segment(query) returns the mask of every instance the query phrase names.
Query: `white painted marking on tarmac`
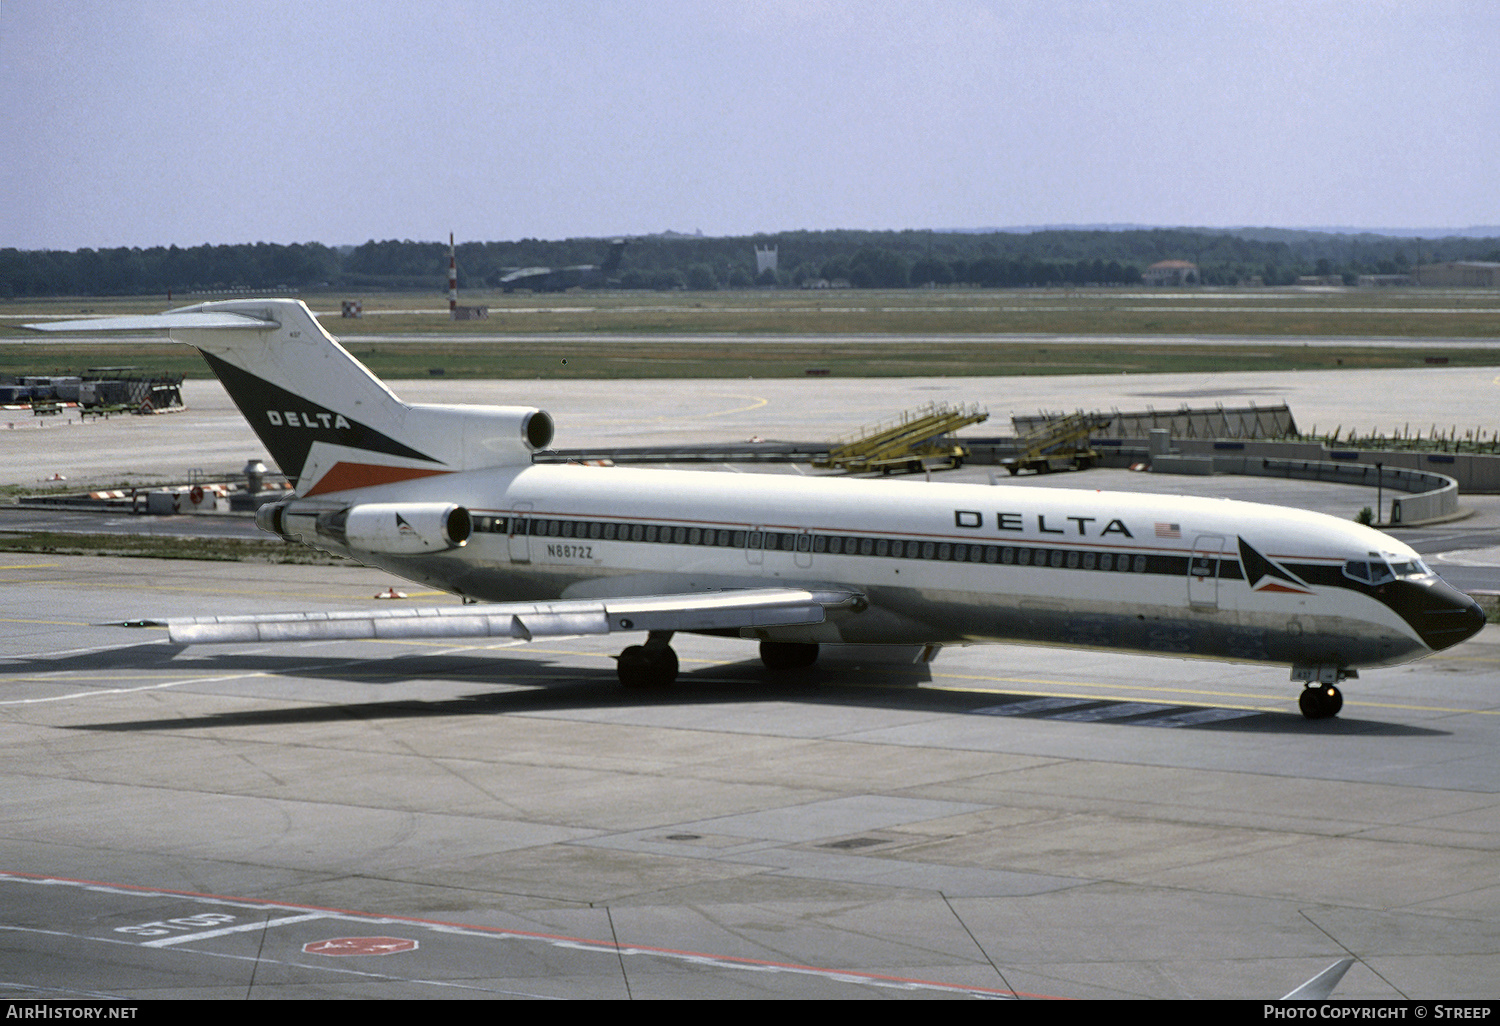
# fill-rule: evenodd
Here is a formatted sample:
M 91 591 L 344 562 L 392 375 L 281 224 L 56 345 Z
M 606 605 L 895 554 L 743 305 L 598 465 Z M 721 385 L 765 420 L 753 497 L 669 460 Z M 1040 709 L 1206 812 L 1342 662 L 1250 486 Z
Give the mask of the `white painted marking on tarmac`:
M 1005 716 L 1017 716 L 1038 713 L 1044 714 L 1057 712 L 1101 701 L 1100 699 L 1082 699 L 1054 698 L 1048 697 L 977 708 L 969 711 L 975 714 Z
M 454 982 L 401 976 L 339 966 L 301 961 L 296 962 L 268 957 L 263 954 L 243 955 L 207 950 L 194 951 L 195 956 L 286 967 L 385 981 L 480 992 L 545 1000 L 564 1000 L 554 995 L 479 986 Z M 0 931 L 64 938 L 83 942 L 138 945 L 114 937 L 101 937 L 62 931 L 23 927 L 0 924 Z M 142 892 L 98 887 L 87 887 L 91 890 L 138 895 Z M 69 881 L 46 880 L 27 882 L 64 883 Z M 0 874 L 0 879 L 17 879 Z M 353 917 L 330 916 L 326 918 L 357 918 Z M 169 893 L 165 896 L 180 897 Z
M 1260 711 L 1209 707 L 1171 713 L 1174 706 L 1155 703 L 1126 702 L 1109 704 L 1098 708 L 1082 708 L 1106 699 L 1040 698 L 972 709 L 970 713 L 999 716 L 1033 716 L 1050 720 L 1077 722 L 1097 722 L 1136 716 L 1143 716 L 1130 724 L 1157 727 L 1183 727 L 1260 715 Z M 1143 715 L 1154 711 L 1171 714 L 1153 716 Z
M 1127 702 L 1108 705 L 1099 708 L 1060 712 L 1046 717 L 1050 719 L 1079 722 L 1092 722 L 1114 720 L 1147 713 L 1164 711 L 1173 707 L 1152 703 Z
M 245 678 L 267 676 L 267 673 L 257 672 L 169 681 L 160 683 L 129 688 L 110 688 L 52 696 L 34 698 L 7 700 L 0 700 L 0 706 L 37 704 L 152 691 L 192 684 L 217 682 Z
M 1487 568 L 1500 567 L 1500 546 L 1491 548 L 1454 550 L 1433 555 L 1432 560 L 1456 566 Z
M 0 700 L 0 706 L 25 705 L 93 698 L 159 690 L 187 685 L 276 676 L 282 673 L 292 674 L 346 664 L 358 660 L 342 659 L 335 662 L 325 662 L 295 667 L 273 674 L 261 671 L 202 677 L 195 677 L 127 688 L 104 688 L 61 695 L 22 699 Z
M 122 650 L 149 645 L 162 645 L 169 644 L 168 640 L 163 637 L 144 642 L 83 647 L 74 649 L 4 655 L 0 660 L 16 660 L 46 658 L 109 651 Z M 85 626 L 94 626 L 90 624 Z
M 1217 708 L 1206 708 L 1167 716 L 1147 718 L 1137 721 L 1135 725 L 1171 728 L 1226 721 L 1259 715 L 1260 712 Z
M 714 968 L 754 972 L 802 975 L 838 982 L 900 990 L 963 994 L 977 997 L 1012 998 L 1022 996 L 1008 990 L 754 959 L 545 934 L 326 909 L 305 911 L 306 907 L 169 891 L 161 891 L 62 878 L 34 877 L 0 871 L 0 882 L 79 888 L 86 891 L 138 897 L 170 898 L 226 907 L 298 911 L 298 916 L 192 935 L 199 938 L 300 920 L 321 919 L 376 925 L 395 925 L 472 938 L 516 940 L 558 948 L 626 956 L 642 956 Z M 260 955 L 248 956 L 198 949 L 196 955 L 275 965 L 289 965 L 374 979 L 497 993 L 519 993 L 444 981 L 413 978 L 302 962 L 288 962 Z M 173 937 L 142 945 L 114 938 L 0 925 L 0 930 L 43 934 L 95 942 L 165 947 L 167 941 L 181 943 L 190 937 Z M 548 997 L 540 994 L 522 994 L 531 997 Z
M 172 936 L 146 942 L 139 946 L 150 948 L 161 948 L 233 934 L 258 931 L 280 926 L 328 918 L 324 913 L 309 913 L 300 915 L 265 921 L 250 922 L 228 927 L 203 931 L 197 933 Z

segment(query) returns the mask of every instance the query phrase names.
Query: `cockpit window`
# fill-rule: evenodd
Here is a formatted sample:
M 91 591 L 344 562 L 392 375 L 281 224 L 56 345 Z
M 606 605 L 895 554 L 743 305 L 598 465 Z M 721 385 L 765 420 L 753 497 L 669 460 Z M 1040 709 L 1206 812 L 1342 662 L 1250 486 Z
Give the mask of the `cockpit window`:
M 1373 585 L 1379 585 L 1398 578 L 1423 577 L 1433 573 L 1420 559 L 1390 563 L 1380 559 L 1370 560 L 1352 560 L 1345 563 L 1343 570 L 1345 575 L 1356 580 Z

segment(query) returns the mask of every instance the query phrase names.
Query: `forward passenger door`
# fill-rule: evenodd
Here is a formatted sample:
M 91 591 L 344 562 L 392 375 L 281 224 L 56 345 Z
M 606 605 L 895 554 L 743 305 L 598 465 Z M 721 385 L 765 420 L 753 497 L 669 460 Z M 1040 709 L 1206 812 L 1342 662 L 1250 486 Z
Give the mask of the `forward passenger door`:
M 1188 565 L 1188 597 L 1191 608 L 1202 611 L 1213 611 L 1219 608 L 1219 581 L 1226 541 L 1225 535 L 1199 535 L 1194 542 Z

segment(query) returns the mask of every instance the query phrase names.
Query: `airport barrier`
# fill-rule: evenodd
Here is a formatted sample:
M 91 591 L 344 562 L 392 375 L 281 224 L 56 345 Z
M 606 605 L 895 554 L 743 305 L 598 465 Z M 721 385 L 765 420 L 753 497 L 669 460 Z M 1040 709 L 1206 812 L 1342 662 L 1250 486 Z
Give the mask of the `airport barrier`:
M 1500 455 L 1488 452 L 1449 452 L 1414 449 L 1377 449 L 1329 446 L 1318 440 L 1293 440 L 1298 430 L 1287 406 L 1258 407 L 1253 405 L 1241 407 L 1188 408 L 1172 411 L 1108 412 L 1109 425 L 1093 433 L 1089 443 L 1100 453 L 1102 466 L 1126 466 L 1134 457 L 1125 458 L 1125 449 L 1145 443 L 1153 430 L 1168 430 L 1174 454 L 1185 456 L 1239 455 L 1304 460 L 1345 461 L 1429 471 L 1454 478 L 1466 494 L 1500 494 Z M 992 463 L 1013 453 L 1003 450 L 1016 444 L 1015 438 L 962 438 L 961 442 L 971 448 L 970 463 Z M 1055 412 L 1011 418 L 1018 437 L 1063 416 Z
M 1185 474 L 1189 475 L 1208 476 L 1216 472 L 1236 473 L 1238 471 L 1220 471 L 1216 460 L 1211 457 L 1164 454 L 1149 456 L 1148 461 L 1153 473 Z
M 1500 494 L 1500 456 L 1484 453 L 1471 453 L 1330 448 L 1319 442 L 1200 440 L 1173 438 L 1173 448 L 1185 455 L 1242 456 L 1261 456 L 1285 459 L 1329 461 L 1359 465 L 1392 467 L 1434 473 L 1455 479 L 1465 494 Z
M 1228 465 L 1228 457 L 1325 462 L 1371 468 L 1371 483 L 1375 466 L 1431 473 L 1453 479 L 1464 494 L 1500 494 L 1500 455 L 1477 453 L 1457 453 L 1328 448 L 1320 442 L 1268 440 L 1188 439 L 1174 437 L 1171 442 L 1173 455 L 1185 457 L 1211 457 Z M 1089 441 L 1099 454 L 1098 467 L 1124 468 L 1150 459 L 1149 447 L 1135 440 L 1109 439 L 1095 436 Z M 1016 453 L 1016 438 L 991 437 L 963 439 L 972 452 L 967 462 L 974 464 L 998 463 L 1001 458 Z
M 1351 464 L 1328 461 L 1275 459 L 1264 457 L 1214 456 L 1214 470 L 1219 473 L 1304 479 L 1385 488 L 1401 493 L 1391 498 L 1389 516 L 1380 519 L 1390 526 L 1415 524 L 1452 516 L 1458 512 L 1459 484 L 1454 478 L 1440 474 L 1397 467 L 1377 467 L 1371 464 Z

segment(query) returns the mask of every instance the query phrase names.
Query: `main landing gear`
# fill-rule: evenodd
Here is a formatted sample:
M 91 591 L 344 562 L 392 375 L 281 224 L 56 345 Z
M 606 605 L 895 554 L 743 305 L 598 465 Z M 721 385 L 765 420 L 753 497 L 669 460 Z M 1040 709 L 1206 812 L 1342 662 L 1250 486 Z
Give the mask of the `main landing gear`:
M 1299 707 L 1305 718 L 1320 719 L 1335 717 L 1342 708 L 1343 698 L 1338 683 L 1345 679 L 1358 677 L 1358 671 L 1333 665 L 1316 665 L 1312 666 L 1293 666 L 1290 679 L 1303 681 L 1305 686 L 1299 698 Z
M 679 667 L 678 658 L 669 644 L 673 631 L 654 631 L 649 633 L 645 644 L 627 647 L 617 658 L 617 675 L 622 685 L 628 688 L 654 688 L 667 687 L 675 681 Z
M 817 660 L 819 652 L 819 644 L 761 641 L 759 649 L 760 658 L 767 669 L 778 672 L 802 669 L 812 666 Z
M 672 631 L 650 632 L 645 644 L 626 647 L 617 658 L 617 675 L 622 685 L 631 689 L 665 688 L 674 682 L 679 670 L 678 658 L 669 644 Z M 819 646 L 815 643 L 795 643 L 763 641 L 760 646 L 760 657 L 766 668 L 777 673 L 812 667 L 818 658 Z

